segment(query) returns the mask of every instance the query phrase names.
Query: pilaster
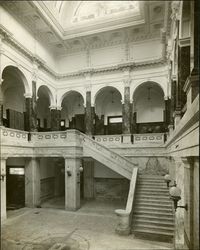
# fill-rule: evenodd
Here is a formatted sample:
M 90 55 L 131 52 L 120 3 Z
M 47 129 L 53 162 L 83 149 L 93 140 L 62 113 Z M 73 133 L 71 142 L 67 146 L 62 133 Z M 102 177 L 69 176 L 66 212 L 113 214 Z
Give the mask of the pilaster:
M 65 159 L 65 209 L 67 210 L 76 211 L 79 207 L 80 209 L 80 172 L 79 170 L 82 164 L 81 163 L 81 158 L 79 157 L 68 157 L 66 158 Z
M 87 199 L 93 199 L 94 197 L 94 160 L 91 158 L 85 158 L 84 161 L 84 170 L 83 174 L 84 182 L 84 198 Z
M 39 206 L 41 201 L 40 200 L 40 165 L 39 158 L 29 158 L 26 160 L 25 167 L 25 205 L 28 207 L 35 207 Z
M 1 157 L 0 161 L 1 179 L 1 223 L 4 222 L 7 217 L 6 208 L 6 158 Z

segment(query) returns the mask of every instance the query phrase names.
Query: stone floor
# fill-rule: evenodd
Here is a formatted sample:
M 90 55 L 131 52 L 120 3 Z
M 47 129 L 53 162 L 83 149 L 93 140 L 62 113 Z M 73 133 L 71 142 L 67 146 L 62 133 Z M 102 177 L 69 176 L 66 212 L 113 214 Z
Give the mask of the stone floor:
M 32 209 L 28 208 L 24 208 L 12 211 L 8 211 L 8 218 L 2 226 L 1 237 L 2 250 L 56 250 L 105 250 L 140 250 L 173 249 L 171 244 L 150 241 L 137 239 L 132 235 L 128 236 L 119 236 L 115 234 L 115 229 L 117 222 L 116 216 L 113 212 L 113 208 L 118 204 L 113 205 L 113 202 L 104 203 L 96 201 L 98 202 L 86 202 L 78 212 L 71 212 L 59 209 L 51 208 L 38 208 Z

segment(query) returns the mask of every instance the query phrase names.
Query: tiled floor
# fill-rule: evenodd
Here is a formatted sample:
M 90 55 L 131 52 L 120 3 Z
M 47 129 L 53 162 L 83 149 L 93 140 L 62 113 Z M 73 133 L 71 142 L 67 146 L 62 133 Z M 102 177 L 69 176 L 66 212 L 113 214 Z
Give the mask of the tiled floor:
M 104 203 L 96 201 L 98 202 L 87 202 L 83 204 L 81 209 L 76 212 L 71 212 L 59 209 L 51 208 L 37 208 L 33 209 L 25 208 L 8 212 L 8 219 L 2 226 L 2 250 L 48 250 L 52 250 L 56 249 L 61 250 L 119 250 L 140 250 L 173 249 L 170 244 L 150 241 L 137 239 L 132 235 L 128 236 L 119 236 L 115 234 L 115 229 L 117 222 L 117 218 L 112 209 L 119 208 L 118 205 L 112 202 Z

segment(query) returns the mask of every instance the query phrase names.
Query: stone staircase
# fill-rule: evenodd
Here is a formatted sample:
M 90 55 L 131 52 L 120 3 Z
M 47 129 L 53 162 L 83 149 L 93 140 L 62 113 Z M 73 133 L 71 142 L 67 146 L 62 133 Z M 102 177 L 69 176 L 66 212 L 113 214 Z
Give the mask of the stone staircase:
M 150 240 L 154 240 L 173 243 L 174 234 L 174 216 L 172 208 L 172 202 L 169 198 L 169 191 L 164 180 L 163 176 L 153 175 L 138 175 L 138 179 L 136 189 L 136 196 L 134 202 L 133 213 L 132 228 L 132 232 L 136 237 L 143 238 Z

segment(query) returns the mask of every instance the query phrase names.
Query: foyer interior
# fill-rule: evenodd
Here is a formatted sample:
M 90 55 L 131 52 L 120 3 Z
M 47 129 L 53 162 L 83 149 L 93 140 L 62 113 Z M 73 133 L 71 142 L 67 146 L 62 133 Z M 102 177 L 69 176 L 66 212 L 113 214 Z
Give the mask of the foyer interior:
M 199 4 L 195 1 L 1 1 L 0 6 L 0 115 L 1 208 L 2 236 L 4 249 L 15 250 L 17 245 L 16 233 L 11 222 L 17 222 L 19 232 L 34 220 L 34 214 L 42 214 L 52 219 L 51 227 L 56 227 L 53 221 L 53 213 L 59 221 L 57 230 L 62 236 L 66 228 L 70 235 L 72 224 L 64 229 L 62 222 L 65 213 L 68 222 L 73 217 L 79 226 L 78 218 L 84 221 L 86 231 L 91 229 L 84 216 L 94 220 L 93 225 L 102 219 L 102 224 L 98 230 L 103 234 L 106 229 L 102 226 L 112 227 L 112 236 L 121 247 L 126 241 L 143 239 L 137 246 L 159 249 L 199 249 L 199 91 L 199 43 L 198 32 Z M 60 242 L 60 236 L 54 240 L 65 248 L 70 241 L 80 245 L 76 249 L 89 249 L 82 241 L 74 238 L 69 241 Z M 95 228 L 92 240 L 85 232 L 84 239 L 95 247 Z M 45 227 L 43 236 L 47 249 L 54 249 L 55 242 L 46 242 Z M 20 220 L 20 216 L 28 222 L 26 226 Z M 42 219 L 34 222 L 37 228 Z M 168 242 L 162 246 L 155 242 Z M 174 191 L 179 192 L 175 201 Z M 102 243 L 96 248 L 103 249 Z M 40 248 L 44 242 L 39 240 Z

